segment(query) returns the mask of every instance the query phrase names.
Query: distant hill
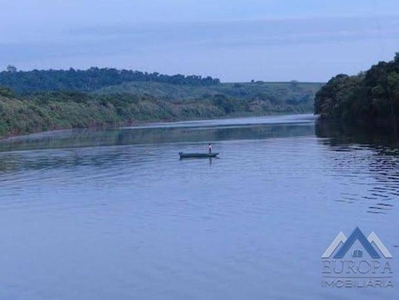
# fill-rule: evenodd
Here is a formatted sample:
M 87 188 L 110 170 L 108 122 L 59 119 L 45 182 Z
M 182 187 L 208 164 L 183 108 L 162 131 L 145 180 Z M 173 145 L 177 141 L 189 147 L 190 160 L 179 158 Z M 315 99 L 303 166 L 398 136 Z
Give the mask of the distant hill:
M 305 113 L 312 111 L 314 95 L 321 87 L 322 83 L 278 82 L 224 83 L 210 77 L 176 75 L 171 76 L 154 73 L 149 74 L 135 71 L 93 68 L 83 71 L 71 69 L 67 71 L 31 71 L 21 72 L 10 66 L 7 71 L 0 72 L 0 137 L 56 129 L 107 126 L 111 127 L 142 122 L 169 121 L 276 114 Z
M 214 98 L 234 100 L 241 100 L 255 108 L 250 111 L 255 111 L 257 107 L 261 107 L 260 112 L 267 111 L 281 110 L 281 106 L 298 106 L 298 111 L 312 111 L 314 94 L 320 89 L 322 83 L 303 83 L 295 81 L 287 82 L 264 82 L 260 81 L 248 83 L 221 83 L 219 79 L 215 79 L 211 77 L 204 77 L 193 75 L 187 76 L 179 74 L 170 76 L 157 73 L 150 73 L 128 70 L 120 70 L 112 68 L 91 68 L 87 70 L 45 70 L 17 71 L 15 67 L 9 66 L 6 71 L 0 72 L 0 86 L 11 89 L 15 94 L 24 96 L 35 93 L 50 92 L 79 92 L 99 94 L 110 94 L 125 93 L 135 95 L 149 95 L 154 98 L 166 100 L 201 100 Z
M 107 86 L 120 84 L 128 82 L 159 82 L 179 85 L 200 86 L 216 85 L 220 83 L 220 79 L 215 79 L 209 76 L 205 77 L 194 75 L 187 76 L 179 74 L 175 75 L 168 75 L 160 74 L 156 72 L 152 73 L 128 70 L 120 70 L 113 68 L 99 68 L 93 67 L 86 70 L 77 70 L 73 69 L 65 70 L 45 70 L 17 71 L 15 67 L 9 66 L 6 71 L 0 72 L 0 86 L 8 87 L 17 93 L 27 93 L 41 91 L 73 91 L 90 92 Z

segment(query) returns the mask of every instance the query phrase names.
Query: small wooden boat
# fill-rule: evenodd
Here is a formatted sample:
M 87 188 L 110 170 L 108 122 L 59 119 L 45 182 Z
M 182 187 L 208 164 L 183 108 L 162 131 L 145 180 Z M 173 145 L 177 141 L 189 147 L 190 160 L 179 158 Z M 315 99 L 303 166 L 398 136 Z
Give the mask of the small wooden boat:
M 179 152 L 180 159 L 187 158 L 215 158 L 220 153 L 187 153 Z

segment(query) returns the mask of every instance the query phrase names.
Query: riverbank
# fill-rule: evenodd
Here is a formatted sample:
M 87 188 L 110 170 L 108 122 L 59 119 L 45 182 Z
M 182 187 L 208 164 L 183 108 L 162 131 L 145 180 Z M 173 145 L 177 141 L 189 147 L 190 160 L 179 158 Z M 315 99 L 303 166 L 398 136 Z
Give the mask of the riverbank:
M 308 106 L 284 104 L 278 105 L 272 105 L 266 101 L 229 99 L 221 96 L 198 100 L 169 100 L 157 99 L 149 95 L 141 96 L 126 94 L 96 95 L 73 92 L 52 92 L 38 94 L 23 98 L 0 96 L 0 138 L 47 131 L 78 128 L 107 128 L 132 125 L 153 122 L 165 122 L 236 117 L 270 115 L 304 113 L 310 112 Z

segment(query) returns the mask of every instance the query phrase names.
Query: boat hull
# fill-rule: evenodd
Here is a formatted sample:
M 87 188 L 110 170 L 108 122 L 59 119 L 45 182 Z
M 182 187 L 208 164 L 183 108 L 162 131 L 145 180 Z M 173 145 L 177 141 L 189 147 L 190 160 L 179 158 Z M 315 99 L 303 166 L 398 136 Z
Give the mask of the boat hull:
M 180 159 L 189 158 L 215 158 L 220 153 L 185 153 L 181 152 L 179 153 Z

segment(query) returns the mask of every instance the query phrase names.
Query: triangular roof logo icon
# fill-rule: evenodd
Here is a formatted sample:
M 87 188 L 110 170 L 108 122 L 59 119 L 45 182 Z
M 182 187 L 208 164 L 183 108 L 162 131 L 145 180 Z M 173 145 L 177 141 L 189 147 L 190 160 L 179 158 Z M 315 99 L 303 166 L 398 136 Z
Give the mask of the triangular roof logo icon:
M 383 244 L 376 234 L 372 232 L 367 239 L 360 229 L 357 226 L 348 239 L 341 231 L 322 256 L 322 258 L 330 258 L 333 253 L 339 248 L 333 258 L 336 259 L 342 259 L 347 253 L 356 241 L 359 241 L 360 243 L 370 256 L 371 258 L 376 259 L 381 258 L 380 254 L 376 251 L 372 244 L 373 242 L 378 250 L 382 253 L 385 258 L 392 258 L 391 254 Z M 338 247 L 342 244 L 341 248 Z

